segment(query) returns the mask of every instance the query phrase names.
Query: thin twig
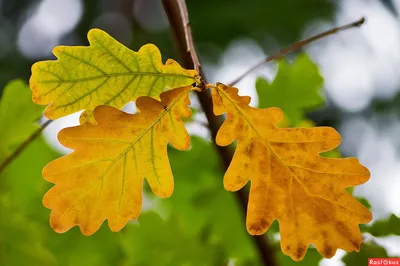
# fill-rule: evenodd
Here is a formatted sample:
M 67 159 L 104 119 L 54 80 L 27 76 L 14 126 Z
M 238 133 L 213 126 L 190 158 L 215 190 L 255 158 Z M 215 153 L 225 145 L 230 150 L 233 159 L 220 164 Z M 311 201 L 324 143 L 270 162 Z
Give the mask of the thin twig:
M 365 18 L 364 17 L 354 22 L 347 24 L 343 26 L 337 27 L 311 37 L 292 44 L 287 47 L 283 49 L 277 54 L 268 57 L 263 60 L 251 68 L 233 81 L 227 84 L 229 86 L 233 86 L 241 80 L 250 73 L 259 67 L 268 62 L 279 59 L 285 56 L 289 53 L 298 50 L 303 47 L 315 41 L 323 38 L 354 27 L 360 27 L 365 22 Z
M 48 120 L 39 128 L 35 131 L 22 143 L 0 164 L 0 175 L 12 161 L 17 158 L 24 149 L 39 136 L 42 132 L 53 120 Z
M 190 23 L 186 4 L 184 0 L 177 0 L 176 3 L 178 4 L 179 8 L 179 13 L 181 18 L 181 22 L 183 26 L 185 36 L 186 46 L 186 50 L 190 55 L 192 59 L 194 69 L 199 73 L 200 73 L 201 65 L 198 58 L 197 54 L 195 50 L 194 44 L 192 36 Z
M 185 0 L 163 0 L 163 4 L 171 25 L 172 29 L 177 41 L 177 46 L 182 58 L 183 66 L 187 68 L 195 68 L 200 74 L 204 82 L 206 83 L 206 78 L 201 69 L 201 66 L 198 59 L 190 29 L 190 28 Z M 214 116 L 211 97 L 208 90 L 203 92 L 198 92 L 197 96 L 208 121 L 208 127 L 211 132 L 211 137 L 215 140 L 216 135 L 223 121 L 221 116 L 218 117 Z M 275 258 L 275 251 L 274 249 L 265 236 L 252 236 L 253 239 L 260 255 L 262 261 L 262 265 L 275 266 L 277 265 Z M 224 170 L 227 170 L 231 162 L 233 155 L 233 150 L 229 147 L 224 147 L 216 145 L 214 140 L 215 148 L 216 148 L 221 159 Z M 248 195 L 244 188 L 243 189 L 236 193 L 235 194 L 245 217 L 247 210 Z M 207 84 L 203 86 L 206 88 Z

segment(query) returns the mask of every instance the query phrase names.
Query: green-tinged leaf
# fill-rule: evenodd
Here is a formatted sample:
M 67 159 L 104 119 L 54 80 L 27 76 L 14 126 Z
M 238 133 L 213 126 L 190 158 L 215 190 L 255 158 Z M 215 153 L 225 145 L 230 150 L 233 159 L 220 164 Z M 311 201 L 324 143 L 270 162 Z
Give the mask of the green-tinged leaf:
M 271 85 L 266 79 L 258 78 L 256 82 L 256 88 L 258 95 L 260 108 L 275 107 L 281 108 L 292 126 L 297 124 L 300 120 L 304 118 L 305 112 L 313 110 L 319 107 L 324 103 L 324 99 L 320 96 L 320 90 L 323 83 L 323 79 L 319 73 L 317 66 L 312 62 L 306 54 L 301 54 L 292 64 L 288 64 L 285 60 L 280 61 L 277 75 Z
M 297 262 L 293 261 L 290 257 L 283 254 L 282 252 L 278 251 L 279 253 L 279 265 L 284 266 L 318 266 L 320 261 L 324 258 L 319 254 L 317 250 L 313 248 L 309 248 L 306 255 L 302 261 Z
M 11 151 L 14 146 L 25 140 L 38 126 L 34 124 L 40 117 L 44 108 L 40 106 L 33 104 L 31 100 L 32 95 L 30 90 L 26 83 L 21 80 L 14 80 L 9 82 L 5 88 L 2 96 L 0 100 L 0 164 L 3 157 L 6 157 Z
M 183 69 L 176 61 L 168 59 L 165 65 L 161 62 L 161 53 L 154 44 L 146 44 L 137 52 L 132 51 L 127 48 L 100 29 L 93 29 L 88 32 L 89 47 L 75 47 L 59 46 L 52 51 L 57 57 L 58 61 L 45 61 L 36 63 L 32 67 L 32 75 L 30 81 L 30 86 L 33 92 L 33 99 L 36 103 L 49 106 L 44 114 L 50 119 L 55 119 L 85 109 L 81 116 L 81 123 L 95 124 L 92 113 L 96 106 L 105 105 L 121 108 L 130 101 L 134 100 L 141 96 L 149 96 L 158 99 L 159 94 L 167 88 L 174 88 L 189 85 L 200 80 L 196 71 Z
M 346 266 L 355 266 L 368 265 L 368 258 L 384 258 L 388 257 L 386 250 L 382 247 L 372 242 L 368 242 L 370 243 L 364 243 L 361 245 L 360 252 L 355 252 L 347 253 L 342 259 Z
M 362 228 L 363 232 L 367 232 L 376 237 L 386 236 L 391 235 L 396 235 L 400 236 L 400 218 L 398 217 L 394 214 L 391 215 L 391 216 L 384 220 L 380 220 L 376 221 L 370 226 L 363 226 Z
M 175 212 L 165 221 L 161 219 L 159 215 L 152 212 L 146 212 L 140 216 L 138 225 L 130 226 L 125 229 L 122 239 L 123 247 L 129 263 L 123 264 L 128 266 L 143 265 L 161 265 L 165 266 L 186 265 L 198 266 L 202 265 L 206 266 L 211 265 L 226 265 L 222 247 L 208 242 L 206 239 L 195 238 L 187 224 L 181 221 L 186 219 Z

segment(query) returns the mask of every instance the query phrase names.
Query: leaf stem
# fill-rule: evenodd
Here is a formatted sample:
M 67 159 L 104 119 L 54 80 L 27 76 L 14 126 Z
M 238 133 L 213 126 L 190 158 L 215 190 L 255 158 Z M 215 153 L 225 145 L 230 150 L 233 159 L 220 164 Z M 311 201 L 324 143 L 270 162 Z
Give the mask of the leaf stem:
M 42 132 L 53 120 L 48 120 L 39 128 L 35 131 L 22 143 L 0 164 L 0 175 L 12 161 L 17 158 L 24 149 L 39 136 Z
M 213 85 L 207 84 L 205 76 L 201 69 L 201 64 L 199 62 L 191 32 L 185 0 L 163 0 L 163 4 L 171 25 L 172 30 L 176 38 L 177 46 L 182 58 L 184 68 L 193 68 L 197 70 L 201 76 L 203 81 L 203 87 L 208 88 Z M 205 90 L 204 92 L 197 92 L 197 96 L 208 121 L 208 127 L 214 140 L 223 120 L 222 116 L 216 117 L 213 112 L 213 105 L 209 90 Z M 260 255 L 262 265 L 275 266 L 277 265 L 275 257 L 275 250 L 269 242 L 266 236 L 252 236 L 252 237 Z M 223 169 L 227 170 L 231 162 L 233 155 L 233 150 L 229 147 L 216 146 L 215 141 L 213 141 L 221 160 Z M 245 217 L 247 210 L 248 195 L 245 189 L 241 189 L 238 193 L 235 194 Z
M 240 81 L 250 73 L 259 67 L 268 62 L 279 59 L 294 51 L 298 50 L 307 45 L 315 41 L 323 38 L 354 27 L 360 27 L 365 22 L 365 18 L 363 16 L 362 18 L 354 22 L 339 27 L 333 28 L 329 30 L 305 39 L 292 44 L 287 47 L 283 49 L 278 53 L 270 56 L 261 61 L 252 67 L 240 76 L 228 84 L 228 86 L 233 86 Z

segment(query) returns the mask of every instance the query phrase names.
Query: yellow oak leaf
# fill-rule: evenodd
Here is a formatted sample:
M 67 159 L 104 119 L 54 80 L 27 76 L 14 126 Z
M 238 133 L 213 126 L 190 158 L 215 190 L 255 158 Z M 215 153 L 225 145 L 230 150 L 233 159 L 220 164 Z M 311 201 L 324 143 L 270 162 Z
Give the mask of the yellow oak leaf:
M 45 114 L 48 119 L 55 119 L 85 109 L 85 111 L 81 116 L 81 124 L 94 124 L 93 111 L 96 106 L 105 105 L 121 108 L 130 101 L 134 100 L 140 96 L 148 96 L 158 99 L 159 94 L 167 88 L 175 88 L 192 84 L 199 81 L 198 73 L 194 70 L 187 70 L 181 67 L 176 61 L 168 59 L 165 65 L 161 62 L 161 53 L 154 44 L 146 44 L 137 52 L 132 51 L 127 48 L 100 29 L 93 29 L 88 32 L 89 47 L 76 47 L 58 46 L 52 51 L 59 60 L 37 62 L 32 67 L 32 74 L 30 80 L 30 86 L 33 92 L 33 101 L 38 104 L 45 105 L 50 104 L 46 110 Z
M 142 197 L 143 179 L 146 178 L 154 194 L 160 197 L 168 197 L 173 193 L 174 184 L 167 154 L 167 145 L 169 141 L 176 148 L 180 150 L 187 150 L 190 145 L 190 137 L 183 124 L 182 117 L 189 117 L 191 113 L 188 93 L 194 87 L 188 86 L 163 92 L 160 96 L 161 102 L 147 96 L 139 97 L 136 102 L 139 113 L 131 115 L 109 106 L 99 106 L 94 111 L 94 115 L 97 125 L 84 125 L 64 129 L 58 134 L 59 141 L 65 146 L 75 150 L 72 153 L 51 162 L 43 169 L 43 177 L 48 181 L 55 184 L 46 194 L 43 199 L 44 206 L 51 209 L 50 222 L 52 228 L 57 232 L 63 233 L 77 224 L 84 235 L 90 235 L 97 231 L 106 218 L 112 231 L 118 231 L 123 228 L 128 221 L 138 217 L 141 209 Z
M 348 251 L 359 250 L 362 239 L 358 224 L 368 223 L 372 218 L 370 211 L 344 190 L 347 187 L 362 184 L 369 180 L 370 172 L 355 158 L 323 158 L 319 154 L 333 149 L 341 143 L 341 137 L 333 128 L 327 127 L 301 128 L 279 128 L 275 125 L 283 118 L 283 111 L 278 108 L 257 109 L 249 106 L 250 96 L 238 96 L 238 90 L 219 83 L 212 91 L 215 115 L 228 114 L 216 137 L 217 145 L 225 146 L 237 140 L 237 147 L 232 161 L 224 177 L 224 187 L 230 191 L 236 191 L 244 187 L 247 182 L 251 181 L 246 223 L 249 234 L 260 235 L 266 232 L 275 219 L 279 221 L 281 237 L 281 248 L 284 254 L 288 255 L 297 262 L 303 259 L 309 245 L 314 244 L 317 250 L 326 258 L 331 258 L 338 248 Z

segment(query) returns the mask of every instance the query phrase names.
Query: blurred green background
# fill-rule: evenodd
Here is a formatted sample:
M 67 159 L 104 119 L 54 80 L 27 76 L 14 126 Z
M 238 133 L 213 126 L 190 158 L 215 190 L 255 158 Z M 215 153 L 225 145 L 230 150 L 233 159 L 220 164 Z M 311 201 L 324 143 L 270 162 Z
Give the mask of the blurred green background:
M 272 63 L 257 70 L 237 85 L 243 95 L 252 95 L 252 105 L 261 107 L 278 106 L 285 111 L 284 126 L 301 126 L 324 125 L 334 126 L 343 135 L 343 144 L 329 156 L 355 156 L 372 171 L 371 180 L 352 192 L 373 211 L 374 219 L 371 224 L 361 226 L 365 241 L 359 253 L 339 251 L 332 260 L 323 259 L 313 247 L 309 249 L 303 262 L 296 263 L 280 252 L 278 224 L 274 224 L 265 236 L 275 248 L 277 264 L 285 266 L 296 265 L 367 265 L 367 258 L 374 257 L 400 256 L 400 160 L 399 156 L 400 136 L 399 104 L 400 100 L 400 22 L 397 15 L 400 8 L 400 1 L 392 0 L 201 0 L 187 0 L 190 19 L 197 48 L 209 82 L 230 82 L 258 61 L 293 42 L 338 25 L 346 24 L 366 15 L 367 25 L 325 39 L 289 56 L 287 62 Z M 175 191 L 170 199 L 158 199 L 149 193 L 145 195 L 143 210 L 139 220 L 128 224 L 121 232 L 112 233 L 105 224 L 94 236 L 84 237 L 76 227 L 61 235 L 52 231 L 48 223 L 50 211 L 41 206 L 41 198 L 51 185 L 42 179 L 41 170 L 49 161 L 69 152 L 57 142 L 56 135 L 61 128 L 78 124 L 77 114 L 55 121 L 0 174 L 0 266 L 47 265 L 262 265 L 254 240 L 246 231 L 243 212 L 235 194 L 225 191 L 222 184 L 223 172 L 198 103 L 193 96 L 193 107 L 196 114 L 187 126 L 192 135 L 192 148 L 187 153 L 170 149 L 169 153 L 175 180 Z M 180 59 L 160 0 L 0 0 L 0 163 L 46 119 L 41 118 L 44 108 L 33 104 L 28 86 L 31 65 L 38 60 L 55 59 L 50 50 L 56 45 L 87 45 L 86 35 L 90 28 L 99 27 L 133 50 L 149 42 L 158 45 L 164 58 Z M 132 113 L 136 109 L 130 104 L 125 110 Z

